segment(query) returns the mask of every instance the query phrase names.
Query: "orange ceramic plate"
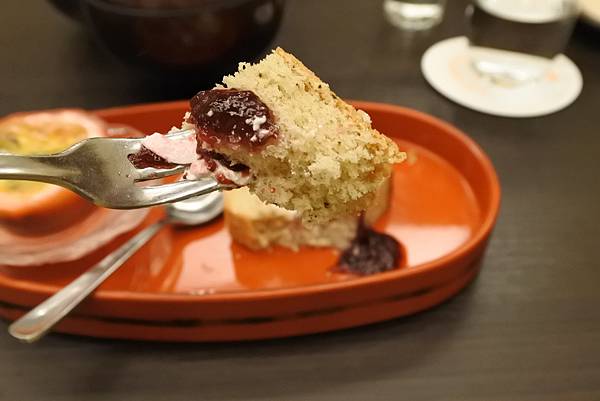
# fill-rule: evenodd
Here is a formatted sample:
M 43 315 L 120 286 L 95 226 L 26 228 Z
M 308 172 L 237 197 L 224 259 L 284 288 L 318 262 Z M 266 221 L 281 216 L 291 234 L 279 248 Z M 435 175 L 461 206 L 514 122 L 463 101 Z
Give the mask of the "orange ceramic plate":
M 364 277 L 336 273 L 332 269 L 337 257 L 336 251 L 324 249 L 304 249 L 297 253 L 283 249 L 260 252 L 251 252 L 232 242 L 221 220 L 201 228 L 182 230 L 166 229 L 131 259 L 74 313 L 57 327 L 57 331 L 91 336 L 172 341 L 219 341 L 261 339 L 328 331 L 385 320 L 417 312 L 436 305 L 455 294 L 475 277 L 499 208 L 500 191 L 495 172 L 488 158 L 474 142 L 455 128 L 432 117 L 409 109 L 376 103 L 353 102 L 371 115 L 375 127 L 395 140 L 409 155 L 408 161 L 395 167 L 391 207 L 377 224 L 377 228 L 393 235 L 402 243 L 405 257 L 401 267 L 390 272 Z M 0 268 L 0 315 L 12 320 L 47 297 L 118 245 L 117 241 L 76 263 L 30 268 Z M 109 122 L 131 125 L 144 132 L 165 131 L 178 123 L 187 107 L 187 101 L 100 110 L 97 114 Z M 162 211 L 156 209 L 145 224 L 159 217 Z

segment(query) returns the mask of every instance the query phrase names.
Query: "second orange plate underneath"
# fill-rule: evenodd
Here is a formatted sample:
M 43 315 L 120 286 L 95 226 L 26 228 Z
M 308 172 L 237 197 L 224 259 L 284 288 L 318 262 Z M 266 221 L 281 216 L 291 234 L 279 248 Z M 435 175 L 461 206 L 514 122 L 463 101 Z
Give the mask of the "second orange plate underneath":
M 474 142 L 455 128 L 430 116 L 409 109 L 377 103 L 352 102 L 371 115 L 375 128 L 394 139 L 408 155 L 408 160 L 394 168 L 391 206 L 375 227 L 394 236 L 403 244 L 404 260 L 397 270 L 362 278 L 332 271 L 338 256 L 335 250 L 306 248 L 296 252 L 279 248 L 268 251 L 252 252 L 232 241 L 221 219 L 204 227 L 185 230 L 165 229 L 131 259 L 71 315 L 56 327 L 56 331 L 90 336 L 169 341 L 219 341 L 260 339 L 320 332 L 366 324 L 414 313 L 436 305 L 455 294 L 475 277 L 499 208 L 500 191 L 495 172 L 488 158 Z M 13 320 L 55 292 L 128 238 L 131 233 L 77 262 L 33 267 L 0 267 L 0 316 Z M 97 114 L 109 122 L 130 125 L 144 132 L 166 131 L 178 123 L 188 106 L 186 101 L 99 110 Z M 145 226 L 161 216 L 161 208 L 150 213 Z

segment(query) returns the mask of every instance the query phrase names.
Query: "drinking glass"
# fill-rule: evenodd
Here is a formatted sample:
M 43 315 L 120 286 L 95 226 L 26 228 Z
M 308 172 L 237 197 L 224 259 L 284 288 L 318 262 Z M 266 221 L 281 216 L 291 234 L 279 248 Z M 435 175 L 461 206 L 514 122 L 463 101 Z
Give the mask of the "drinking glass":
M 472 66 L 481 76 L 489 78 L 494 83 L 505 86 L 517 86 L 536 81 L 546 76 L 552 64 L 552 60 L 564 50 L 571 34 L 578 14 L 577 0 L 473 0 L 467 11 L 467 16 L 470 22 L 468 35 L 469 43 L 469 55 Z
M 384 0 L 383 5 L 384 13 L 389 22 L 393 25 L 397 27 L 409 30 L 415 30 L 428 29 L 438 24 L 442 19 L 446 1 L 444 0 Z

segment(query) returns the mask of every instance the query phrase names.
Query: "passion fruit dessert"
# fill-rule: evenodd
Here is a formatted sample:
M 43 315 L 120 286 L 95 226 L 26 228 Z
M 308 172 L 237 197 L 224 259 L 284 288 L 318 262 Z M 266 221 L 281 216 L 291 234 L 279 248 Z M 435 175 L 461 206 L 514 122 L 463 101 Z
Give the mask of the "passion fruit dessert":
M 25 235 L 45 235 L 62 230 L 92 213 L 96 206 L 72 192 L 59 186 L 31 181 L 0 180 L 0 225 L 14 234 Z M 56 110 L 40 112 L 12 114 L 0 120 L 0 152 L 18 155 L 43 155 L 57 153 L 84 139 L 106 135 L 106 125 L 102 120 L 90 113 L 80 110 Z

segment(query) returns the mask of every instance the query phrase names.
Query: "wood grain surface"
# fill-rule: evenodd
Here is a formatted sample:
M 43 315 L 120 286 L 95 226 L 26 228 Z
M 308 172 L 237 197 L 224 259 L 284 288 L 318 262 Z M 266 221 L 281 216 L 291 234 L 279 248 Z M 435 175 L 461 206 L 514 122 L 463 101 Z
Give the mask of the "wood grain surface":
M 460 107 L 439 95 L 423 80 L 419 68 L 420 56 L 431 43 L 464 32 L 464 0 L 449 1 L 446 19 L 438 29 L 424 33 L 403 33 L 386 24 L 379 0 L 291 0 L 275 43 L 297 54 L 343 97 L 394 103 L 419 109 L 451 122 L 470 134 L 489 154 L 498 171 L 503 189 L 502 212 L 479 278 L 469 288 L 450 301 L 430 311 L 391 322 L 329 334 L 265 342 L 212 345 L 194 344 L 173 345 L 100 340 L 51 335 L 35 346 L 22 345 L 0 332 L 0 401 L 181 400 L 337 400 L 482 401 L 600 401 L 600 33 L 579 27 L 566 52 L 580 68 L 584 77 L 584 91 L 574 105 L 554 115 L 531 119 L 510 119 L 488 116 Z M 79 26 L 54 11 L 44 2 L 2 1 L 0 7 L 0 115 L 15 111 L 59 107 L 95 108 L 184 97 L 196 89 L 172 87 L 136 75 L 106 56 Z

